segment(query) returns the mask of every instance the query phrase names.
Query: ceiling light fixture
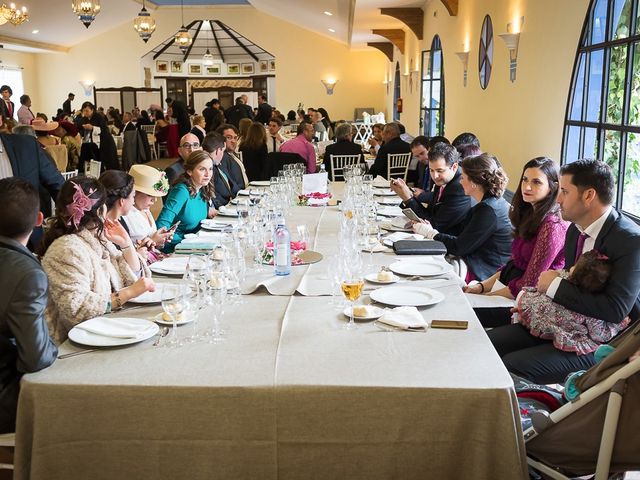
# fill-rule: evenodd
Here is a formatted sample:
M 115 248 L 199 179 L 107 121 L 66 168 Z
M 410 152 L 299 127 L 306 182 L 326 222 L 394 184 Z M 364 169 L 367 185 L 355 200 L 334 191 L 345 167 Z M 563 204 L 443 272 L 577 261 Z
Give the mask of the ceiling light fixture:
M 152 35 L 156 28 L 156 24 L 155 21 L 145 7 L 145 1 L 143 0 L 143 5 L 142 9 L 134 21 L 134 28 L 142 40 L 146 43 Z
M 72 6 L 73 12 L 77 15 L 80 21 L 88 28 L 95 19 L 100 12 L 100 0 L 72 0 Z
M 32 34 L 38 34 L 39 32 L 40 31 L 36 29 L 32 31 Z
M 209 39 L 207 36 L 206 40 L 207 48 L 206 52 L 203 56 L 203 64 L 206 66 L 212 66 L 214 62 L 214 58 L 212 54 L 210 53 L 209 44 Z
M 16 7 L 15 3 L 11 3 L 8 7 L 4 2 L 0 8 L 0 25 L 9 22 L 15 26 L 17 26 L 23 23 L 29 19 L 29 15 L 25 6 L 20 7 Z
M 333 15 L 332 13 L 328 11 L 324 11 L 323 13 L 328 16 L 332 16 Z
M 187 29 L 185 28 L 184 23 L 184 11 L 183 0 L 181 0 L 181 5 L 182 25 L 180 29 L 174 38 L 175 43 L 176 43 L 182 52 L 186 54 L 187 51 L 192 44 L 193 40 Z
M 335 29 L 331 28 L 328 28 L 328 31 L 332 33 L 335 33 Z

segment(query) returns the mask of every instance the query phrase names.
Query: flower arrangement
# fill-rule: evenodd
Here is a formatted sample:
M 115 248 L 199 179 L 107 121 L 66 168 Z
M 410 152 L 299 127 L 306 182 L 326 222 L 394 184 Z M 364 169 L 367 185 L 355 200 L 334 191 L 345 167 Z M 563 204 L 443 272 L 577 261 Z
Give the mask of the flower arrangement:
M 169 183 L 165 172 L 161 172 L 160 177 L 160 179 L 153 185 L 153 189 L 158 192 L 163 194 L 167 194 L 169 190 Z
M 303 260 L 299 256 L 302 252 L 306 251 L 307 246 L 305 241 L 290 241 L 291 251 L 291 259 L 292 265 L 299 265 L 303 263 Z M 273 265 L 274 261 L 273 256 L 274 258 L 274 246 L 272 241 L 269 241 L 265 246 L 263 254 L 263 264 Z
M 322 205 L 327 203 L 333 194 L 329 193 L 311 192 L 313 193 L 298 195 L 298 205 L 304 206 L 307 205 Z

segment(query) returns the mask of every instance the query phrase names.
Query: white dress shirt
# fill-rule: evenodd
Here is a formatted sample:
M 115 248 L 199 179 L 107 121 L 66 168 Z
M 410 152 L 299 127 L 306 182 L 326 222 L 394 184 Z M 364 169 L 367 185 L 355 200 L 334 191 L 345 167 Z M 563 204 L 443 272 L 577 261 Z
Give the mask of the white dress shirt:
M 588 235 L 584 242 L 581 254 L 588 251 L 593 250 L 596 240 L 604 224 L 611 212 L 612 208 L 610 205 L 603 215 L 594 221 L 593 223 L 583 230 L 579 225 L 575 224 L 579 231 Z M 561 282 L 564 279 L 558 277 L 552 281 L 547 290 L 546 295 L 553 299 Z
M 10 160 L 6 152 L 1 140 L 0 141 L 0 179 L 8 178 L 14 176 Z

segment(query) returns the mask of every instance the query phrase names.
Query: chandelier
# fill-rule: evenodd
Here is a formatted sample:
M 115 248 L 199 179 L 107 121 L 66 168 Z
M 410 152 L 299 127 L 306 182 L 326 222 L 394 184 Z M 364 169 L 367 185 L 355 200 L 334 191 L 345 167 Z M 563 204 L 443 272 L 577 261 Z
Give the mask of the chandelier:
M 208 47 L 206 52 L 203 56 L 203 64 L 206 66 L 212 66 L 214 62 L 214 58 L 210 51 Z
M 191 36 L 187 30 L 184 25 L 184 19 L 183 0 L 181 0 L 182 25 L 180 29 L 174 38 L 175 43 L 176 43 L 182 52 L 186 54 L 193 41 Z
M 143 41 L 146 43 L 154 32 L 156 28 L 155 20 L 151 17 L 150 13 L 146 9 L 144 0 L 143 1 L 143 6 L 137 17 L 134 21 L 134 28 Z
M 25 6 L 19 8 L 12 2 L 8 7 L 4 2 L 0 8 L 0 25 L 4 24 L 9 22 L 15 26 L 19 25 L 23 23 L 29 19 L 29 15 Z
M 100 12 L 100 0 L 72 0 L 72 6 L 73 12 L 77 15 L 80 21 L 88 28 L 95 19 L 95 18 Z

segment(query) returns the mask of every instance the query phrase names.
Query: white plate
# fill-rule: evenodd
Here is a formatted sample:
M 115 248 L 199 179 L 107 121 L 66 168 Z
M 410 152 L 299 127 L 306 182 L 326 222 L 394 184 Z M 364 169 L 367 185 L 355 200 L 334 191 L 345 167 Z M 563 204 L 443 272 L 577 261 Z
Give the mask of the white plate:
M 397 194 L 393 191 L 389 189 L 387 190 L 374 191 L 374 196 L 396 196 Z
M 355 316 L 354 314 L 354 319 L 361 320 L 371 320 L 380 318 L 384 314 L 385 310 L 382 308 L 376 306 L 368 305 L 367 309 L 369 313 L 367 316 Z M 347 306 L 343 311 L 344 315 L 349 318 L 351 314 L 351 306 Z
M 162 294 L 163 288 L 167 285 L 173 285 L 171 284 L 161 284 L 156 284 L 156 290 L 152 292 L 148 291 L 142 294 L 137 297 L 131 299 L 129 302 L 139 304 L 157 304 L 161 303 L 162 299 Z M 175 284 L 174 287 L 179 287 L 179 285 Z
M 76 343 L 88 346 L 103 347 L 127 345 L 141 342 L 156 335 L 159 330 L 159 326 L 148 320 L 137 318 L 127 318 L 127 321 L 139 323 L 141 325 L 148 325 L 148 329 L 144 331 L 144 334 L 139 337 L 133 338 L 121 338 L 109 337 L 91 333 L 75 327 L 70 330 L 68 335 L 69 339 Z
M 382 281 L 377 279 L 377 271 L 376 273 L 367 274 L 364 278 L 368 281 L 372 283 L 383 284 L 391 284 L 397 282 L 400 278 L 395 275 L 393 275 L 393 279 L 391 280 Z
M 392 205 L 398 205 L 401 201 L 400 197 L 394 198 L 387 197 L 379 199 L 375 202 L 381 205 L 385 206 Z
M 149 266 L 150 270 L 155 273 L 168 274 L 176 275 L 184 273 L 189 259 L 188 257 L 180 256 L 181 257 L 173 256 L 164 260 L 154 263 Z
M 370 297 L 373 301 L 388 305 L 397 306 L 414 306 L 416 307 L 436 304 L 444 300 L 445 296 L 440 292 L 427 288 L 416 286 L 412 287 L 406 286 L 391 286 L 378 289 L 370 293 Z
M 437 276 L 448 272 L 452 270 L 452 266 L 450 264 L 443 262 L 439 262 L 424 260 L 406 260 L 394 262 L 388 268 L 395 273 L 403 275 L 414 276 Z
M 385 222 L 380 224 L 381 228 L 387 231 L 396 232 L 412 232 L 412 230 L 401 227 L 398 227 L 392 224 L 392 222 Z
M 395 227 L 398 228 L 407 230 L 412 231 L 412 224 L 407 217 L 403 215 L 398 217 L 399 218 L 393 218 L 390 223 Z M 408 223 L 409 227 L 405 227 Z
M 400 207 L 396 206 L 385 206 L 387 207 L 382 207 L 377 209 L 377 214 L 381 216 L 392 217 L 398 217 L 403 216 L 402 210 Z M 405 218 L 404 216 L 405 220 L 406 222 L 406 216 Z
M 248 184 L 251 186 L 269 187 L 270 185 L 270 181 L 266 180 L 262 181 L 252 181 Z
M 239 198 L 234 198 L 230 200 L 230 204 L 235 205 L 237 205 L 239 200 L 237 199 Z
M 228 206 L 221 206 L 218 210 L 218 216 L 227 217 L 238 217 L 238 213 L 236 209 L 237 208 L 226 207 Z
M 249 189 L 242 189 L 237 192 L 237 195 L 245 196 L 249 196 L 250 194 Z
M 201 227 L 206 230 L 213 231 L 220 231 L 226 228 L 231 228 L 234 226 L 230 223 L 222 222 L 210 219 L 205 219 L 201 221 Z
M 172 326 L 174 322 L 169 321 L 165 321 L 163 318 L 163 314 L 162 312 L 153 317 L 153 321 L 159 324 L 170 326 Z M 178 322 L 175 324 L 178 326 L 185 324 L 190 323 L 195 319 L 192 317 L 188 317 Z

